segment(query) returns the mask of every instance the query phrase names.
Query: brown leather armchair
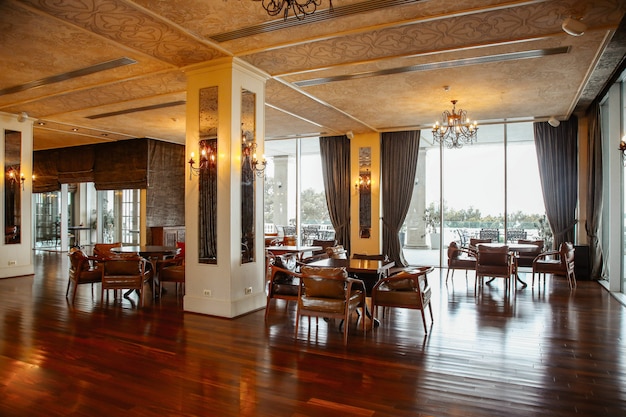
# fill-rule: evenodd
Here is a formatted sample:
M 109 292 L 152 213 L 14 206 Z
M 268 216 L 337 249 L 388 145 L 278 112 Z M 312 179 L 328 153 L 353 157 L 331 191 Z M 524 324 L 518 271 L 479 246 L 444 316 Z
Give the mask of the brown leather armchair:
M 101 259 L 110 257 L 115 255 L 115 253 L 111 252 L 111 249 L 122 246 L 122 242 L 118 242 L 114 243 L 95 243 L 93 250 L 93 256 Z
M 377 318 L 378 307 L 395 307 L 402 308 L 417 309 L 421 311 L 425 334 L 428 333 L 425 313 L 425 309 L 428 307 L 431 317 L 431 323 L 434 321 L 431 303 L 430 303 L 432 292 L 431 288 L 428 283 L 427 274 L 433 271 L 434 267 L 420 267 L 404 270 L 398 273 L 380 280 L 374 287 L 372 291 L 372 300 L 373 316 Z
M 451 272 L 452 270 L 452 280 L 454 275 L 454 270 L 465 270 L 466 276 L 467 279 L 467 270 L 476 270 L 476 260 L 475 253 L 469 250 L 470 249 L 459 248 L 456 242 L 454 240 L 449 244 L 447 253 L 448 257 L 448 270 L 446 276 L 446 285 Z
M 265 320 L 267 320 L 269 313 L 272 299 L 281 299 L 286 301 L 288 306 L 290 301 L 297 301 L 300 287 L 300 279 L 296 271 L 297 266 L 296 257 L 293 255 L 274 255 L 268 252 L 267 257 L 267 263 L 269 270 L 269 277 L 267 283 L 267 299 L 265 311 Z
M 124 295 L 126 296 L 133 290 L 137 290 L 139 297 L 139 307 L 143 306 L 144 285 L 149 279 L 151 275 L 146 267 L 147 261 L 143 258 L 137 255 L 121 255 L 117 257 L 111 257 L 103 261 L 102 274 L 101 296 L 103 301 L 105 290 L 116 290 L 126 289 L 131 290 Z
M 470 238 L 468 249 L 473 256 L 475 257 L 477 256 L 478 248 L 478 244 L 483 243 L 491 243 L 493 239 L 489 238 L 482 238 L 484 239 L 476 238 Z
M 344 268 L 322 268 L 303 265 L 299 274 L 300 282 L 296 320 L 295 335 L 297 339 L 300 317 L 304 315 L 309 316 L 309 327 L 310 325 L 310 317 L 320 317 L 333 319 L 337 318 L 343 320 L 343 343 L 347 344 L 349 321 L 351 314 L 359 308 L 364 309 L 361 320 L 364 334 L 366 330 L 366 323 L 365 319 L 366 299 L 365 286 L 361 280 L 348 277 Z
M 533 262 L 533 269 L 532 284 L 534 287 L 535 273 L 539 274 L 539 281 L 542 273 L 544 276 L 544 283 L 545 281 L 545 274 L 562 275 L 567 277 L 570 288 L 573 288 L 577 286 L 574 268 L 575 250 L 574 245 L 570 242 L 562 242 L 558 251 L 547 251 L 542 253 L 535 258 Z
M 494 246 L 479 245 L 477 258 L 476 269 L 475 292 L 479 284 L 485 276 L 494 278 L 499 277 L 505 279 L 506 290 L 511 287 L 510 279 L 515 283 L 513 255 L 510 252 L 508 245 Z
M 73 304 L 75 299 L 78 285 L 83 284 L 92 284 L 92 294 L 93 292 L 93 283 L 100 283 L 102 279 L 102 269 L 98 262 L 97 258 L 87 256 L 81 250 L 73 249 L 69 254 L 70 262 L 69 277 L 66 292 L 66 297 L 68 296 L 71 284 L 74 284 L 73 292 L 71 300 Z
M 536 250 L 530 251 L 519 252 L 517 256 L 517 260 L 518 266 L 523 267 L 528 267 L 532 268 L 533 262 L 537 255 L 541 254 L 544 250 L 544 240 L 535 240 L 519 239 L 518 242 L 520 244 L 531 244 L 537 246 Z

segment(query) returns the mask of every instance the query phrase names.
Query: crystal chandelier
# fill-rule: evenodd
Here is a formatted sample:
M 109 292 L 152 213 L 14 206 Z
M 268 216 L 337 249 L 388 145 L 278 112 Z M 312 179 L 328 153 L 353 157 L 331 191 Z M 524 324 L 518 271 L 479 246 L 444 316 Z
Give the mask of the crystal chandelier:
M 460 109 L 457 114 L 456 107 L 457 100 L 452 100 L 453 108 L 451 113 L 447 110 L 442 113 L 442 125 L 436 122 L 432 130 L 434 140 L 445 145 L 448 149 L 456 148 L 460 148 L 465 144 L 471 144 L 477 140 L 477 123 L 475 120 L 473 123 L 468 120 L 466 111 Z
M 257 1 L 261 1 L 264 8 L 270 16 L 276 16 L 283 12 L 284 20 L 287 20 L 290 8 L 298 20 L 303 20 L 307 15 L 311 15 L 316 11 L 318 6 L 321 6 L 321 0 L 254 0 Z M 329 0 L 329 8 L 331 12 L 333 9 L 332 0 Z

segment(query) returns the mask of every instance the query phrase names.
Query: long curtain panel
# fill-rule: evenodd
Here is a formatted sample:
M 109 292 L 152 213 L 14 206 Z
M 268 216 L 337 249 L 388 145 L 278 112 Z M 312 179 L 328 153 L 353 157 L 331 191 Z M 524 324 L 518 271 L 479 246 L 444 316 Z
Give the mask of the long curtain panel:
M 577 163 L 578 151 L 578 119 L 574 115 L 567 121 L 561 122 L 559 126 L 553 127 L 545 122 L 534 122 L 534 133 L 541 184 L 547 218 L 554 236 L 554 248 L 558 248 L 562 242 L 574 242 L 575 233 L 576 217 L 578 167 Z
M 342 136 L 330 137 L 320 137 L 320 152 L 322 164 L 322 171 L 325 190 L 325 195 L 331 222 L 334 228 L 337 244 L 343 245 L 346 251 L 350 254 L 350 196 L 351 192 L 350 185 L 350 142 L 346 135 Z
M 217 167 L 215 162 L 207 169 L 202 169 L 199 174 L 199 262 L 204 263 L 217 264 Z M 212 149 L 217 149 L 217 140 L 213 139 L 207 141 Z
M 602 210 L 603 206 L 603 166 L 602 151 L 601 128 L 601 115 L 599 103 L 595 102 L 588 111 L 589 129 L 588 154 L 588 160 L 589 174 L 587 178 L 588 182 L 587 187 L 588 191 L 587 200 L 587 217 L 586 226 L 587 240 L 590 248 L 591 268 L 591 279 L 601 279 L 604 275 L 603 248 L 598 235 L 600 230 Z
M 401 249 L 399 233 L 408 212 L 413 192 L 419 151 L 420 131 L 412 131 L 390 132 L 382 134 L 381 143 L 381 185 L 382 205 L 383 239 L 382 245 L 383 251 L 398 266 L 407 266 L 408 264 Z

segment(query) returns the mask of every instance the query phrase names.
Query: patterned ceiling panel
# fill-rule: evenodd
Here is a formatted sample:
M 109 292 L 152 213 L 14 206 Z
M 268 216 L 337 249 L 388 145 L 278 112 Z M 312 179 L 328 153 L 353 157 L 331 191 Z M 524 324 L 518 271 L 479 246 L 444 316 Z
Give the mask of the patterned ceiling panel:
M 479 45 L 516 41 L 524 39 L 548 36 L 562 33 L 560 27 L 563 17 L 567 12 L 565 8 L 547 14 L 545 4 L 539 3 L 516 8 L 485 12 L 446 19 L 421 22 L 409 25 L 392 27 L 368 32 L 291 46 L 242 57 L 247 61 L 273 75 L 324 68 L 330 64 L 337 65 L 391 57 L 430 52 L 452 50 Z M 619 20 L 612 16 L 622 16 L 617 12 L 624 8 L 614 3 L 602 8 L 606 13 L 596 13 L 588 18 L 589 24 L 597 25 L 618 24 Z
M 186 93 L 182 92 L 157 97 L 153 97 L 118 103 L 112 105 L 96 108 L 87 108 L 54 116 L 54 119 L 70 127 L 74 125 L 78 126 L 79 133 L 83 133 L 87 128 L 106 133 L 109 138 L 115 134 L 132 137 L 143 137 L 156 138 L 172 142 L 185 143 L 185 126 L 186 108 L 184 104 L 159 108 L 156 104 L 186 102 Z M 113 116 L 94 119 L 87 119 L 95 112 L 103 113 L 110 112 L 121 112 Z M 137 108 L 151 108 L 138 113 L 124 111 Z
M 209 65 L 216 57 L 240 57 L 271 76 L 266 85 L 265 136 L 271 138 L 375 132 L 429 127 L 454 98 L 480 123 L 511 118 L 542 119 L 554 115 L 564 120 L 575 111 L 582 112 L 602 89 L 624 57 L 626 25 L 619 26 L 626 11 L 624 0 L 436 0 L 418 0 L 401 5 L 385 0 L 386 8 L 319 21 L 303 20 L 295 26 L 220 42 L 218 35 L 239 30 L 248 33 L 274 21 L 255 0 L 6 0 L 0 2 L 0 91 L 14 88 L 0 97 L 0 111 L 15 114 L 23 112 L 46 121 L 46 127 L 35 127 L 35 149 L 131 137 L 147 137 L 185 143 L 186 71 L 189 65 Z M 588 28 L 583 36 L 573 37 L 560 30 L 565 17 L 581 17 Z M 125 57 L 137 63 L 90 73 L 89 69 Z M 506 54 L 530 54 L 550 50 L 555 55 L 522 59 Z M 336 81 L 304 84 L 298 88 L 296 82 L 344 76 Z M 357 5 L 366 0 L 337 0 L 335 7 Z M 37 87 L 17 91 L 23 86 Z
M 196 39 L 184 31 L 172 26 L 137 7 L 133 7 L 132 3 L 116 0 L 81 0 L 79 8 L 75 2 L 64 2 L 56 0 L 20 0 L 31 6 L 72 24 L 145 54 L 180 67 L 221 57 L 223 53 Z
M 288 44 L 296 44 L 317 39 L 324 39 L 342 37 L 353 33 L 368 32 L 374 29 L 407 24 L 416 21 L 423 21 L 433 19 L 439 20 L 449 15 L 460 15 L 494 7 L 501 8 L 512 7 L 519 3 L 528 3 L 528 1 L 518 2 L 508 2 L 503 5 L 501 1 L 495 0 L 469 0 L 461 2 L 457 0 L 446 0 L 430 1 L 423 0 L 413 2 L 412 4 L 386 8 L 373 13 L 362 13 L 338 18 L 332 17 L 328 20 L 320 23 L 304 24 L 277 32 L 273 32 L 256 35 L 221 43 L 221 46 L 225 47 L 239 55 L 254 49 L 280 48 Z M 341 5 L 357 4 L 363 0 L 347 1 L 342 0 Z M 210 34 L 210 37 L 221 32 Z
M 44 98 L 15 106 L 9 106 L 2 110 L 10 112 L 27 111 L 32 117 L 45 118 L 51 116 L 48 112 L 52 109 L 57 113 L 73 112 L 82 109 L 89 108 L 91 115 L 100 112 L 109 105 L 120 103 L 123 108 L 126 102 L 136 99 L 158 96 L 175 92 L 186 92 L 186 77 L 181 71 L 168 71 L 168 72 L 152 74 L 144 77 L 135 78 L 88 89 L 75 91 Z
M 287 112 L 291 112 L 302 115 L 303 119 L 319 125 L 326 131 L 331 130 L 344 133 L 350 130 L 357 132 L 372 131 L 373 129 L 355 119 L 350 118 L 349 116 L 329 107 L 323 103 L 308 97 L 289 87 L 277 81 L 269 81 L 266 86 L 266 103 L 277 108 Z

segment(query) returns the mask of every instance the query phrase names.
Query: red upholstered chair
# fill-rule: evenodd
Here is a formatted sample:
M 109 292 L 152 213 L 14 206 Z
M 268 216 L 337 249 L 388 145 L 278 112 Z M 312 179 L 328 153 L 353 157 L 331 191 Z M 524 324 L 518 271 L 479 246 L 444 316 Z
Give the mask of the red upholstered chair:
M 455 270 L 465 270 L 466 276 L 467 279 L 467 270 L 476 270 L 476 259 L 475 254 L 468 249 L 459 248 L 456 242 L 454 240 L 449 244 L 447 253 L 448 255 L 448 269 L 446 277 L 446 285 L 451 272 L 452 270 L 452 278 L 453 278 Z
M 535 273 L 539 274 L 539 281 L 542 273 L 544 276 L 544 283 L 545 281 L 545 274 L 562 275 L 567 277 L 570 288 L 573 288 L 577 286 L 575 275 L 574 266 L 575 249 L 573 244 L 570 242 L 562 242 L 558 251 L 550 251 L 544 252 L 537 256 L 533 262 L 533 269 L 532 284 L 534 287 Z
M 69 254 L 70 261 L 69 278 L 65 296 L 68 297 L 71 284 L 74 284 L 73 292 L 71 300 L 73 304 L 75 299 L 78 285 L 83 284 L 92 284 L 92 294 L 93 292 L 93 283 L 100 283 L 102 279 L 102 269 L 98 262 L 97 258 L 86 256 L 80 249 L 73 249 Z

